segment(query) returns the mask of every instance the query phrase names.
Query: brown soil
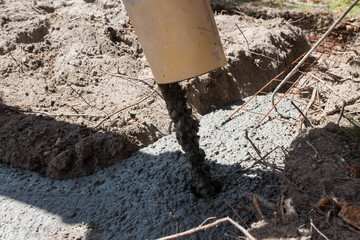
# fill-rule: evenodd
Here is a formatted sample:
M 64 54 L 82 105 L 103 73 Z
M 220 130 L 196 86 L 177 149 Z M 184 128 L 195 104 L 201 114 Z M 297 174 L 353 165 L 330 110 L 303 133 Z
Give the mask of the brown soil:
M 155 141 L 160 137 L 168 134 L 171 129 L 170 122 L 163 99 L 156 86 L 143 52 L 122 4 L 118 2 L 96 1 L 87 3 L 83 1 L 69 1 L 57 2 L 39 1 L 35 4 L 18 1 L 6 1 L 2 6 L 0 53 L 1 66 L 0 89 L 1 112 L 0 161 L 15 166 L 37 171 L 49 177 L 63 179 L 86 175 L 126 158 L 139 149 Z M 264 22 L 253 18 L 247 18 L 242 21 L 238 21 L 239 16 L 224 16 L 220 15 L 216 17 L 229 64 L 226 68 L 183 82 L 188 98 L 196 111 L 203 114 L 252 94 L 310 47 L 302 31 L 278 18 Z M 235 25 L 236 20 L 246 37 L 248 44 Z M 143 98 L 147 99 L 136 104 Z
M 0 153 L 0 161 L 10 165 L 37 171 L 49 177 L 63 179 L 87 175 L 122 160 L 141 148 L 168 134 L 171 128 L 163 99 L 158 91 L 143 53 L 122 4 L 117 1 L 39 1 L 35 4 L 17 0 L 0 1 Z M 325 197 L 334 195 L 340 201 L 344 200 L 359 205 L 360 199 L 359 185 L 360 181 L 354 169 L 360 169 L 359 152 L 353 152 L 356 140 L 343 128 L 351 126 L 344 117 L 340 122 L 340 127 L 331 123 L 337 121 L 341 107 L 339 95 L 347 102 L 344 115 L 359 120 L 360 58 L 360 37 L 358 28 L 347 31 L 346 24 L 338 28 L 335 36 L 347 41 L 348 58 L 330 66 L 325 62 L 321 64 L 322 71 L 328 73 L 327 84 L 335 88 L 336 94 L 319 84 L 316 108 L 309 111 L 309 118 L 317 128 L 305 132 L 295 139 L 288 154 L 282 193 L 285 199 L 291 198 L 297 214 L 281 219 L 281 214 L 267 213 L 267 219 L 254 224 L 250 232 L 259 239 L 311 239 L 322 239 L 318 232 L 310 228 L 310 218 L 322 233 L 331 239 L 360 239 L 358 230 L 338 216 L 340 209 L 332 204 L 318 207 L 319 201 Z M 216 19 L 229 64 L 226 68 L 217 70 L 182 83 L 187 92 L 187 96 L 196 111 L 202 114 L 253 94 L 268 81 L 292 63 L 300 55 L 310 47 L 301 26 L 307 34 L 312 32 L 319 33 L 333 22 L 333 17 L 326 12 L 313 14 L 296 11 L 284 11 L 246 4 L 237 8 L 220 5 L 214 6 L 219 14 L 224 8 L 228 13 L 237 15 L 217 15 Z M 344 48 L 338 47 L 336 56 L 344 56 Z M 120 111 L 102 123 L 103 119 L 115 111 Z M 304 86 L 314 87 L 314 82 L 303 82 Z M 317 157 L 308 142 L 318 151 Z M 359 20 L 355 20 L 351 25 L 359 26 Z M 240 34 L 235 21 L 246 36 Z M 146 100 L 136 104 L 148 95 Z M 303 97 L 310 98 L 311 93 Z

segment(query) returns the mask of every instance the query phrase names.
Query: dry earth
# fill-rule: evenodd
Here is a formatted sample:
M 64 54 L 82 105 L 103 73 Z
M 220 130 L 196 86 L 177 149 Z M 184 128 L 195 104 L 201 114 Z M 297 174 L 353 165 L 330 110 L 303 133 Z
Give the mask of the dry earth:
M 162 97 L 157 90 L 145 57 L 121 2 L 117 1 L 84 1 L 80 0 L 24 2 L 17 0 L 5 0 L 0 2 L 0 161 L 11 166 L 29 169 L 51 178 L 66 179 L 88 175 L 121 161 L 137 151 L 171 132 L 171 126 Z M 332 239 L 358 239 L 358 235 L 338 215 L 339 209 L 328 205 L 321 209 L 316 206 L 321 199 L 334 193 L 336 197 L 356 204 L 360 203 L 359 181 L 349 167 L 360 168 L 358 153 L 351 153 L 356 141 L 344 131 L 338 131 L 350 125 L 344 117 L 340 122 L 340 127 L 328 123 L 337 121 L 341 107 L 341 97 L 347 104 L 344 115 L 359 120 L 360 56 L 360 36 L 358 28 L 349 32 L 344 23 L 335 32 L 334 38 L 340 38 L 340 43 L 347 43 L 347 48 L 337 47 L 331 63 L 319 62 L 319 69 L 328 76 L 323 78 L 337 93 L 315 81 L 304 81 L 300 83 L 305 89 L 301 97 L 309 99 L 316 86 L 318 94 L 314 108 L 308 112 L 310 119 L 317 128 L 302 135 L 293 142 L 285 162 L 285 173 L 287 177 L 281 192 L 286 199 L 292 198 L 298 215 L 285 221 L 268 212 L 267 219 L 256 224 L 250 232 L 258 238 L 278 239 L 284 237 L 299 239 L 309 239 L 322 239 L 316 231 L 310 231 L 309 218 L 326 235 Z M 184 82 L 188 98 L 200 117 L 208 112 L 253 94 L 310 47 L 306 35 L 317 35 L 333 22 L 333 16 L 326 12 L 304 13 L 295 10 L 287 11 L 245 4 L 238 7 L 219 4 L 213 7 L 219 13 L 223 10 L 232 15 L 217 15 L 216 19 L 229 65 L 224 68 Z M 306 141 L 310 141 L 322 158 L 318 162 Z M 354 19 L 351 24 L 359 27 L 359 19 Z M 279 204 L 281 195 L 273 201 Z M 115 111 L 119 112 L 107 119 Z
M 168 134 L 171 127 L 163 100 L 157 90 L 142 50 L 132 29 L 129 20 L 121 3 L 117 2 L 103 1 L 86 2 L 79 0 L 72 1 L 25 3 L 21 1 L 7 1 L 2 4 L 1 40 L 0 44 L 1 78 L 0 98 L 2 102 L 0 148 L 1 162 L 37 171 L 50 177 L 62 179 L 86 175 L 126 158 L 139 149 L 155 141 L 160 137 Z M 309 47 L 307 40 L 301 30 L 280 19 L 265 21 L 249 18 L 242 22 L 243 17 L 219 15 L 217 21 L 229 63 L 227 67 L 188 81 L 183 84 L 187 89 L 187 97 L 200 115 L 255 93 L 260 87 L 286 67 Z M 237 28 L 236 23 L 241 27 L 247 42 Z M 97 125 L 96 131 L 90 131 Z M 146 100 L 136 104 L 148 96 Z M 112 116 L 117 111 L 121 112 Z M 110 115 L 109 119 L 103 122 Z

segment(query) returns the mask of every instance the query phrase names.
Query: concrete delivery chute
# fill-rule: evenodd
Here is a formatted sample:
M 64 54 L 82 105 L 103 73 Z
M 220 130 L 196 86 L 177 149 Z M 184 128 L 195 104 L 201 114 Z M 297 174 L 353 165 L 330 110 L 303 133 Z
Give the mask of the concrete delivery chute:
M 171 118 L 175 125 L 177 139 L 183 150 L 190 165 L 191 187 L 195 194 L 202 197 L 207 197 L 213 195 L 219 190 L 211 180 L 209 167 L 204 164 L 205 158 L 205 153 L 199 146 L 199 138 L 198 133 L 199 121 L 193 117 L 191 108 L 187 107 L 187 101 L 185 97 L 185 92 L 177 82 L 197 76 L 223 66 L 227 64 L 209 0 L 123 0 L 124 4 L 154 76 L 164 97 Z

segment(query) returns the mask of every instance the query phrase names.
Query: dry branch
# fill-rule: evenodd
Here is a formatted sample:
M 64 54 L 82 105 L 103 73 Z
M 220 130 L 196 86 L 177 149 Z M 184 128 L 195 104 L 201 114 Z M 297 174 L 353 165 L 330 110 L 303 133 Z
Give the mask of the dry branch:
M 329 240 L 329 238 L 324 235 L 313 223 L 312 219 L 310 217 L 310 223 L 311 225 L 321 236 L 327 240 Z
M 255 198 L 257 197 L 251 196 L 251 199 L 255 209 L 258 214 L 261 218 L 261 219 L 265 219 L 265 215 L 262 213 L 258 200 Z
M 248 41 L 243 32 L 237 24 L 235 23 L 236 26 L 243 36 L 245 40 L 247 45 L 247 49 L 250 50 Z
M 95 106 L 90 104 L 83 96 L 72 87 L 70 83 L 67 82 L 69 81 L 66 81 L 63 77 L 59 76 L 60 79 L 65 82 L 67 86 L 71 88 L 71 90 L 77 94 L 85 103 L 86 104 L 90 107 L 98 110 L 101 111 L 107 116 L 110 115 L 107 112 Z
M 249 137 L 248 135 L 248 131 L 246 128 L 245 133 L 245 137 L 250 143 L 260 158 L 262 158 L 260 150 L 259 150 Z
M 95 130 L 98 127 L 104 122 L 109 119 L 113 116 L 120 112 L 124 110 L 140 104 L 140 103 L 144 101 L 150 97 L 155 93 L 158 88 L 157 86 L 152 92 L 137 102 L 135 103 L 122 108 L 112 113 L 105 118 L 92 128 L 91 131 Z
M 280 201 L 280 208 L 281 220 L 284 221 L 286 220 L 284 212 L 284 197 L 286 196 L 282 195 Z
M 313 128 L 314 128 L 313 124 L 311 122 L 307 116 L 306 116 L 304 112 L 302 112 L 300 108 L 292 101 L 290 101 L 292 105 L 296 108 L 297 111 L 301 114 L 308 124 L 310 126 Z
M 253 193 L 249 191 L 246 191 L 245 193 L 250 196 L 253 197 L 255 197 L 261 204 L 262 205 L 271 210 L 276 210 L 276 204 L 271 202 L 263 197 L 263 196 Z
M 311 74 L 313 78 L 314 78 L 320 82 L 322 84 L 333 92 L 336 96 L 340 98 L 342 102 L 342 106 L 339 118 L 337 122 L 338 125 L 342 117 L 344 112 L 345 106 L 347 103 L 345 99 L 340 95 L 338 94 L 336 90 L 324 82 L 324 81 L 313 74 Z
M 159 240 L 164 240 L 177 239 L 182 237 L 191 235 L 197 232 L 203 231 L 213 227 L 215 227 L 221 223 L 228 222 L 229 222 L 241 231 L 248 239 L 252 240 L 256 240 L 248 231 L 233 220 L 229 217 L 224 217 L 226 218 L 219 219 L 215 221 L 212 223 L 196 227 L 196 228 L 191 229 L 184 232 L 168 236 L 161 238 L 156 239 Z
M 14 60 L 20 70 L 25 74 L 25 71 L 24 70 L 19 63 L 13 56 L 9 51 L 9 53 L 10 57 Z
M 224 199 L 224 201 L 232 210 L 238 217 L 242 222 L 244 225 L 244 226 L 248 227 L 248 226 L 238 213 L 236 212 L 234 207 L 230 205 L 226 199 Z
M 6 104 L 0 103 L 0 108 L 4 108 L 11 111 L 21 113 L 37 114 L 51 116 L 55 116 L 74 117 L 103 117 L 103 115 L 84 114 L 63 113 L 52 113 L 41 111 L 24 110 L 16 108 L 16 107 L 7 106 Z
M 315 158 L 316 157 L 321 159 L 320 153 L 318 151 L 315 147 L 310 141 L 311 140 L 306 140 L 306 142 L 313 150 L 316 154 Z

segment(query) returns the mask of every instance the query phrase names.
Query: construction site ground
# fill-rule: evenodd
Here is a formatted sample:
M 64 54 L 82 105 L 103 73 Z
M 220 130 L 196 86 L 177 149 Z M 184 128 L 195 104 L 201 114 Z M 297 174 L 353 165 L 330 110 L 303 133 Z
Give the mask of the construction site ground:
M 177 143 L 165 105 L 123 5 L 120 1 L 91 0 L 38 1 L 0 0 L 0 239 L 153 239 L 185 231 L 215 221 L 212 217 L 218 219 L 229 216 L 245 228 L 257 239 L 360 239 L 360 127 L 355 123 L 360 121 L 360 17 L 351 16 L 341 23 L 275 97 L 277 108 L 272 109 L 271 92 L 334 21 L 338 15 L 316 7 L 310 11 L 282 9 L 259 3 L 213 3 L 215 18 L 228 62 L 228 66 L 180 83 L 186 90 L 190 104 L 201 121 L 200 140 L 215 180 L 222 183 L 222 192 L 210 199 L 198 199 L 190 192 L 188 171 L 185 158 Z M 244 234 L 229 223 L 223 223 L 215 227 L 188 235 L 188 239 L 231 239 Z

